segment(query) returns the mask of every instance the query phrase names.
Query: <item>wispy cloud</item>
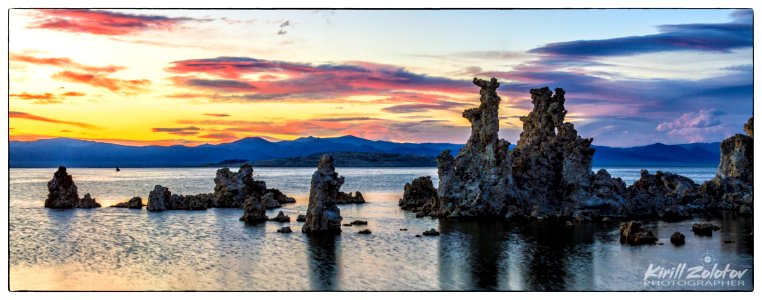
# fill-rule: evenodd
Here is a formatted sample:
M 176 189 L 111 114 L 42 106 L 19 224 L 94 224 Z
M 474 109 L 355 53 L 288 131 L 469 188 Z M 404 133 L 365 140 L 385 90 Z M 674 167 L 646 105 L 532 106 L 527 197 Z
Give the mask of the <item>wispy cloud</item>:
M 83 73 L 71 71 L 62 71 L 53 75 L 52 78 L 59 80 L 76 83 L 85 84 L 95 87 L 108 89 L 113 92 L 122 92 L 128 94 L 143 91 L 152 81 L 144 79 L 138 80 L 124 80 L 97 73 Z
M 734 22 L 724 23 L 707 23 L 664 25 L 658 27 L 659 33 L 655 34 L 596 40 L 581 40 L 553 43 L 528 51 L 532 53 L 561 56 L 586 57 L 597 57 L 631 55 L 656 52 L 681 51 L 727 52 L 735 49 L 753 47 L 753 24 L 750 18 L 752 13 L 752 9 L 738 10 L 732 14 L 735 18 Z
M 58 67 L 68 69 L 72 69 L 95 73 L 113 73 L 125 69 L 125 67 L 113 65 L 103 66 L 91 66 L 75 62 L 69 58 L 63 57 L 37 57 L 35 56 L 17 53 L 10 53 L 9 58 L 11 62 L 20 62 L 38 65 L 45 65 Z
M 217 58 L 176 61 L 165 70 L 169 72 L 184 75 L 172 77 L 175 85 L 208 92 L 225 93 L 244 93 L 246 99 L 253 100 L 277 99 L 282 97 L 320 99 L 328 97 L 345 96 L 360 94 L 388 94 L 396 91 L 407 90 L 422 92 L 461 93 L 474 92 L 469 81 L 430 76 L 411 72 L 402 67 L 362 62 L 317 65 L 242 57 L 219 57 Z M 217 77 L 209 80 L 209 76 Z M 196 77 L 202 74 L 206 76 Z
M 44 29 L 77 33 L 84 33 L 98 35 L 124 35 L 151 30 L 172 30 L 182 22 L 197 20 L 190 18 L 175 18 L 157 15 L 132 14 L 98 10 L 74 9 L 42 9 L 37 11 L 33 16 L 36 20 L 28 26 L 29 28 Z
M 176 135 L 185 136 L 194 135 L 198 134 L 201 129 L 201 128 L 194 126 L 189 126 L 187 127 L 183 127 L 161 128 L 152 128 L 152 132 L 161 132 Z
M 87 94 L 73 91 L 59 94 L 47 93 L 43 93 L 37 94 L 24 92 L 24 93 L 9 94 L 9 97 L 22 100 L 31 101 L 35 104 L 58 104 L 63 103 L 63 100 L 67 97 L 81 97 Z
M 100 128 L 94 125 L 86 123 L 60 120 L 44 117 L 24 112 L 14 111 L 9 111 L 8 116 L 10 118 L 15 118 L 32 120 L 37 121 L 57 124 L 70 125 L 83 128 L 90 129 L 95 129 Z

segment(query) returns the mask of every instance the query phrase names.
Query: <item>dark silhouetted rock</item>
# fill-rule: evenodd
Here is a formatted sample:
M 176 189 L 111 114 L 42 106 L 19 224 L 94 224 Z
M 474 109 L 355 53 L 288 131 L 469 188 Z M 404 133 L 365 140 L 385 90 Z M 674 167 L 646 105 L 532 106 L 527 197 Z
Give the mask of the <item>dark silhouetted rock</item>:
M 627 215 L 636 216 L 655 215 L 665 220 L 672 221 L 686 219 L 690 217 L 690 213 L 685 205 L 693 202 L 701 197 L 698 190 L 699 186 L 690 179 L 686 177 L 671 173 L 658 171 L 654 174 L 650 174 L 647 170 L 641 170 L 641 175 L 640 179 L 627 189 L 629 201 L 627 208 Z
M 248 198 L 253 197 L 258 199 L 262 197 L 267 189 L 265 182 L 253 180 L 253 168 L 248 163 L 244 163 L 240 168 L 238 172 L 233 172 L 226 168 L 218 169 L 214 181 L 215 183 L 213 205 L 215 207 L 235 207 L 240 208 Z
M 243 206 L 244 214 L 239 220 L 247 223 L 254 224 L 266 221 L 269 219 L 266 215 L 266 207 L 262 197 L 258 197 L 250 196 L 244 202 Z
M 592 159 L 595 149 L 591 148 L 592 139 L 585 139 L 580 137 L 572 124 L 564 121 L 567 112 L 564 106 L 565 100 L 565 91 L 559 88 L 555 89 L 555 94 L 548 87 L 531 90 L 533 109 L 527 116 L 519 118 L 523 123 L 523 130 L 515 148 L 511 154 L 514 181 L 518 191 L 518 199 L 515 204 L 523 214 L 530 213 L 537 217 L 556 215 L 568 217 L 574 215 L 577 210 L 591 199 L 591 189 L 593 174 L 591 169 Z M 595 204 L 608 199 L 593 199 Z
M 653 244 L 657 242 L 658 238 L 649 230 L 647 231 L 642 228 L 642 223 L 635 221 L 631 221 L 620 224 L 620 243 L 626 243 L 632 245 L 636 245 Z
M 358 232 L 360 234 L 370 234 L 372 233 L 371 230 L 367 229 L 365 229 Z
M 359 220 L 355 220 L 350 223 L 352 225 L 367 225 L 368 223 L 367 221 Z
M 437 191 L 433 184 L 430 176 L 425 176 L 414 179 L 411 183 L 405 183 L 403 196 L 399 201 L 399 206 L 404 210 L 416 210 L 428 203 L 432 204 L 437 202 Z
M 692 231 L 697 235 L 702 236 L 711 236 L 713 235 L 713 231 L 721 229 L 719 227 L 710 223 L 694 223 L 692 227 Z
M 283 206 L 275 199 L 275 197 L 273 193 L 267 193 L 262 196 L 262 200 L 265 205 L 267 209 L 270 209 L 279 208 Z
M 172 195 L 168 188 L 163 187 L 160 185 L 156 185 L 154 189 L 149 194 L 148 201 L 146 209 L 149 211 L 162 211 L 167 209 L 167 205 L 171 200 Z
M 670 242 L 674 245 L 678 245 L 677 246 L 686 244 L 685 243 L 685 235 L 679 232 L 674 232 L 670 238 Z
M 437 230 L 433 229 L 431 229 L 423 232 L 423 235 L 426 236 L 436 236 L 440 235 L 440 234 Z
M 336 205 L 337 204 L 358 204 L 365 203 L 365 200 L 362 194 L 358 191 L 355 192 L 354 195 L 351 193 L 347 193 L 339 191 L 337 195 Z
M 92 199 L 90 193 L 86 193 L 84 197 L 80 199 L 78 199 L 77 204 L 74 206 L 77 208 L 94 208 L 101 207 L 101 203 L 100 205 L 93 197 Z
M 332 156 L 325 154 L 321 159 L 317 169 L 313 174 L 311 181 L 309 202 L 306 216 L 306 220 L 302 228 L 302 232 L 307 233 L 341 233 L 341 218 L 340 211 L 335 202 L 340 188 L 344 181 L 344 177 L 339 177 L 335 170 Z
M 290 217 L 284 214 L 283 211 L 280 211 L 276 217 L 268 219 L 270 220 L 268 221 L 273 221 L 282 223 L 289 222 L 290 222 Z
M 498 138 L 499 123 L 498 108 L 501 100 L 496 91 L 500 84 L 493 78 L 489 81 L 474 78 L 473 83 L 480 87 L 480 107 L 465 110 L 462 116 L 471 122 L 471 136 L 454 159 L 448 149 L 437 157 L 438 173 L 439 177 L 438 200 L 426 209 L 427 213 L 435 216 L 448 217 L 502 216 L 505 209 L 506 199 L 512 196 L 511 185 L 512 185 L 511 164 L 508 154 L 509 142 Z
M 66 168 L 61 165 L 54 174 L 53 179 L 47 183 L 49 193 L 45 201 L 44 207 L 49 208 L 72 208 L 76 206 L 79 201 L 77 190 L 77 187 L 74 183 L 71 175 L 67 174 Z
M 123 208 L 138 209 L 142 209 L 143 204 L 142 203 L 142 199 L 139 197 L 134 197 L 125 202 L 121 202 L 111 206 L 112 207 Z
M 297 217 L 296 221 L 299 222 L 306 222 L 306 215 L 302 214 L 299 214 Z
M 276 231 L 279 233 L 292 233 L 292 229 L 288 226 L 284 226 L 286 227 L 282 227 Z
M 273 199 L 274 199 L 280 204 L 285 204 L 296 203 L 296 200 L 292 197 L 290 197 L 286 195 L 279 190 L 274 188 L 269 188 L 265 190 L 265 195 L 270 194 L 271 194 Z

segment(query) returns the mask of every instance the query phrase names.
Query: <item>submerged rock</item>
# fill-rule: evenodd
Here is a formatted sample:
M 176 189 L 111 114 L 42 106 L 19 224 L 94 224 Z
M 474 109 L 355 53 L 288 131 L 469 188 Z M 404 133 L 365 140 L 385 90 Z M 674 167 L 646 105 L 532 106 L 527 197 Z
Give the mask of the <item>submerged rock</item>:
M 710 223 L 694 223 L 692 227 L 692 231 L 697 235 L 702 236 L 711 236 L 713 235 L 713 231 L 721 229 L 719 227 Z
M 365 203 L 365 200 L 362 194 L 358 191 L 355 192 L 354 195 L 351 193 L 347 193 L 339 191 L 337 195 L 336 204 L 356 204 Z
M 302 232 L 307 233 L 340 233 L 342 219 L 339 208 L 336 205 L 336 199 L 340 188 L 344 181 L 344 177 L 339 177 L 335 170 L 333 158 L 327 154 L 322 156 L 317 169 L 313 174 L 311 181 L 309 203 L 305 223 L 302 228 Z
M 49 193 L 45 201 L 44 207 L 49 208 L 72 208 L 76 206 L 79 201 L 77 190 L 77 186 L 74 184 L 72 176 L 68 174 L 64 166 L 60 166 L 54 174 L 53 179 L 50 180 L 47 185 Z
M 670 241 L 672 244 L 677 246 L 685 244 L 685 235 L 679 232 L 674 232 L 670 238 Z
M 299 214 L 296 219 L 297 222 L 305 222 L 306 220 L 306 215 L 302 214 Z
M 654 233 L 649 230 L 647 231 L 642 228 L 642 223 L 635 221 L 631 221 L 620 224 L 620 243 L 626 243 L 632 245 L 637 245 L 652 244 L 656 243 L 658 239 Z
M 367 225 L 368 223 L 367 221 L 359 220 L 355 220 L 349 223 L 352 225 Z
M 142 203 L 142 199 L 139 197 L 134 197 L 125 202 L 121 202 L 111 206 L 112 207 L 123 208 L 138 209 L 142 209 L 143 205 Z
M 360 234 L 370 234 L 372 233 L 371 230 L 367 229 L 365 229 L 358 232 Z
M 292 233 L 292 229 L 288 226 L 284 226 L 286 227 L 282 227 L 276 231 L 279 233 Z
M 77 204 L 74 206 L 77 208 L 94 208 L 101 207 L 101 203 L 100 205 L 93 197 L 92 199 L 90 193 L 86 193 L 84 197 L 80 199 L 78 199 Z
M 283 211 L 280 211 L 276 217 L 268 219 L 270 220 L 268 221 L 273 221 L 277 222 L 284 223 L 290 222 L 290 217 L 286 215 L 285 215 Z
M 405 183 L 403 196 L 399 201 L 399 206 L 404 210 L 416 210 L 428 203 L 432 204 L 437 202 L 437 191 L 433 184 L 430 176 L 425 176 L 414 179 L 411 183 Z
M 439 180 L 438 199 L 427 208 L 428 214 L 444 217 L 500 216 L 504 214 L 506 199 L 512 197 L 512 185 L 511 164 L 508 154 L 509 142 L 498 138 L 499 123 L 498 110 L 501 99 L 495 91 L 500 85 L 494 77 L 489 81 L 474 78 L 473 83 L 480 88 L 480 107 L 466 110 L 463 115 L 471 124 L 471 135 L 468 141 L 461 149 L 457 156 L 453 158 L 447 149 L 437 159 Z
M 424 231 L 423 234 L 425 236 L 437 236 L 441 234 L 436 230 L 432 228 L 432 229 Z

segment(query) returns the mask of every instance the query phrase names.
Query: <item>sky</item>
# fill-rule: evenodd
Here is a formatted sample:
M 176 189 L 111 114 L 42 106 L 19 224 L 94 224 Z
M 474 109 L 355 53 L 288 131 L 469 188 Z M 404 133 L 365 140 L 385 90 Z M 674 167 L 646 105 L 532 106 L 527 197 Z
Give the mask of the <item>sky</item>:
M 9 17 L 9 140 L 21 141 L 65 137 L 130 145 L 181 145 L 218 144 L 256 136 L 274 140 L 289 140 L 306 136 L 330 137 L 352 135 L 374 140 L 466 143 L 471 127 L 461 112 L 479 104 L 478 88 L 471 83 L 472 77 L 497 78 L 500 82 L 500 137 L 515 144 L 523 126 L 519 118 L 532 110 L 529 89 L 547 87 L 566 90 L 567 121 L 572 122 L 582 137 L 592 137 L 596 145 L 624 147 L 657 143 L 674 144 L 718 141 L 742 131 L 742 125 L 753 114 L 753 10 L 707 9 L 432 10 L 11 10 Z

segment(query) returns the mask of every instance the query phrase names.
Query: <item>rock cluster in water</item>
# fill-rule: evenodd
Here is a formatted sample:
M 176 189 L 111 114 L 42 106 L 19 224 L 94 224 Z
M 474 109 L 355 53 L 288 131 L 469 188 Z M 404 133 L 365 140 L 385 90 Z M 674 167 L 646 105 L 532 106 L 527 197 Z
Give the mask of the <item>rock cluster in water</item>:
M 500 84 L 494 78 L 489 81 L 474 78 L 473 83 L 480 87 L 480 107 L 466 110 L 463 115 L 471 124 L 471 136 L 455 158 L 447 149 L 437 158 L 439 185 L 435 190 L 430 179 L 418 178 L 405 186 L 405 192 L 399 204 L 404 209 L 416 211 L 418 216 L 451 217 L 495 217 L 536 219 L 555 218 L 572 218 L 580 221 L 630 217 L 655 217 L 670 220 L 689 218 L 692 212 L 714 209 L 729 209 L 748 214 L 752 212 L 753 138 L 753 119 L 743 126 L 748 135 L 738 134 L 721 142 L 721 162 L 715 178 L 700 185 L 685 176 L 658 171 L 654 175 L 643 169 L 640 179 L 629 187 L 619 178 L 612 178 L 605 168 L 592 173 L 592 160 L 595 150 L 591 147 L 592 139 L 579 136 L 572 123 L 566 122 L 565 91 L 559 88 L 553 93 L 548 87 L 530 90 L 533 109 L 528 115 L 520 118 L 523 123 L 523 130 L 514 150 L 509 150 L 509 143 L 498 138 L 498 106 L 501 100 L 496 91 Z M 650 237 L 643 233 L 641 239 L 647 241 Z
M 425 176 L 414 179 L 411 183 L 405 183 L 403 196 L 399 201 L 399 205 L 402 209 L 409 210 L 416 210 L 428 203 L 433 203 L 437 202 L 438 197 L 436 188 L 434 187 L 430 176 Z
M 205 210 L 210 207 L 212 200 L 212 194 L 184 195 L 172 194 L 169 189 L 160 185 L 156 185 L 153 190 L 149 194 L 148 201 L 146 209 L 150 211 L 177 210 Z
M 365 203 L 365 200 L 363 196 L 360 191 L 355 191 L 354 195 L 351 193 L 347 193 L 340 191 L 337 193 L 336 204 L 358 204 Z
M 66 169 L 64 166 L 60 166 L 54 174 L 53 178 L 47 184 L 49 192 L 44 204 L 44 207 L 49 208 L 90 208 L 101 207 L 101 205 L 91 198 L 90 193 L 86 194 L 84 198 L 80 199 L 78 195 L 77 187 L 73 180 L 72 176 L 68 174 Z
M 313 174 L 311 182 L 308 207 L 304 224 L 302 228 L 302 233 L 340 233 L 342 219 L 339 209 L 336 204 L 336 200 L 341 186 L 344 182 L 344 177 L 339 176 L 335 169 L 332 156 L 326 154 L 321 157 L 317 170 Z
M 220 169 L 216 172 L 213 204 L 214 207 L 233 207 L 238 208 L 243 207 L 244 202 L 251 197 L 260 198 L 264 195 L 267 188 L 264 181 L 255 181 L 253 178 L 253 169 L 250 164 L 245 163 L 240 167 L 238 172 L 232 172 L 227 167 Z

